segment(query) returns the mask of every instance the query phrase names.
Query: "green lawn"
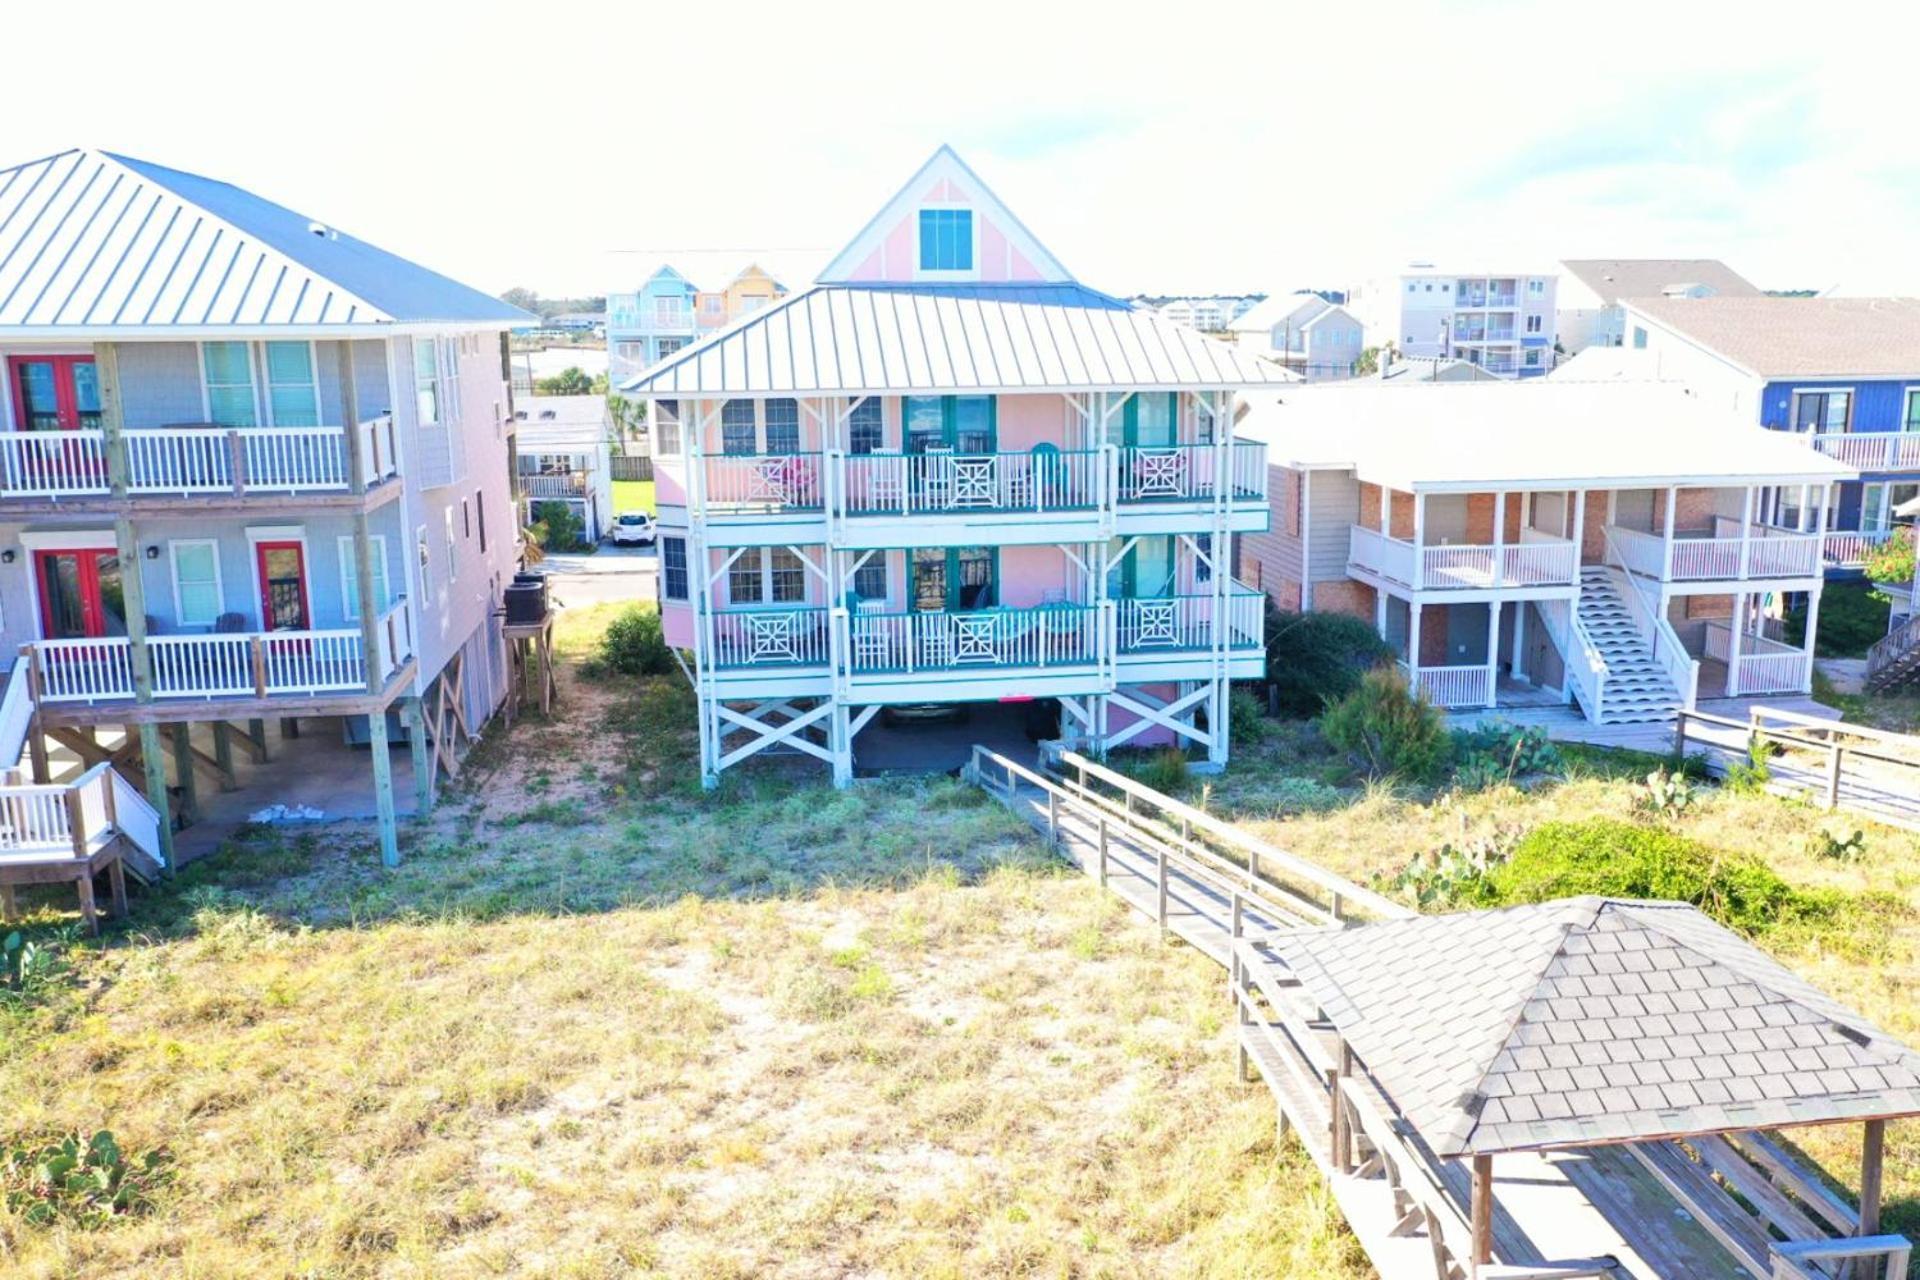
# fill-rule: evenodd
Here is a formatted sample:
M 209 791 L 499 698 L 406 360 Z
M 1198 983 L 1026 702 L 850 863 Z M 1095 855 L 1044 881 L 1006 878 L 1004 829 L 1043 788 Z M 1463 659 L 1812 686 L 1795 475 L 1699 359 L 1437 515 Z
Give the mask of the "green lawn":
M 655 481 L 612 481 L 613 506 L 616 513 L 632 511 L 638 509 L 657 515 L 655 491 Z

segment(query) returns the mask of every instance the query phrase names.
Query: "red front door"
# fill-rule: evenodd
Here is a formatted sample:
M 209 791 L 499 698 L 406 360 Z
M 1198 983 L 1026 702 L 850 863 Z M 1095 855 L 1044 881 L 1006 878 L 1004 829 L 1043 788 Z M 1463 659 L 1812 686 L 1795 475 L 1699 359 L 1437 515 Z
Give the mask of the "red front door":
M 116 551 L 97 549 L 41 550 L 34 552 L 43 634 L 46 639 L 96 638 L 127 634 L 120 564 Z
M 303 544 L 297 541 L 263 541 L 256 544 L 256 565 L 261 598 L 262 629 L 269 631 L 307 630 L 310 626 Z
M 26 431 L 93 429 L 101 425 L 99 389 L 93 356 L 13 356 L 8 359 L 8 380 L 13 402 L 16 429 Z

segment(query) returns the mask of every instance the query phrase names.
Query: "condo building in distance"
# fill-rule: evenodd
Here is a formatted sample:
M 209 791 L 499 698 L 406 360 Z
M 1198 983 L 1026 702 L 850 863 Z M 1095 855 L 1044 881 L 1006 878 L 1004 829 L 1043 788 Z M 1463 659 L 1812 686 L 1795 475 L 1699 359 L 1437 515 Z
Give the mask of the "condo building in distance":
M 606 322 L 610 378 L 616 384 L 733 322 L 786 296 L 788 290 L 764 268 L 751 262 L 736 273 L 723 289 L 703 290 L 673 265 L 661 264 L 639 289 L 609 294 Z
M 1557 275 L 1551 271 L 1516 271 L 1456 270 L 1418 261 L 1400 272 L 1370 282 L 1353 291 L 1347 307 L 1365 323 L 1367 346 L 1394 347 L 1401 357 L 1462 359 L 1503 378 L 1542 378 L 1554 367 Z
M 805 289 L 667 358 L 620 388 L 648 404 L 661 508 L 661 599 L 668 641 L 694 658 L 705 780 L 769 748 L 800 752 L 826 762 L 837 784 L 889 763 L 868 725 L 886 709 L 894 720 L 929 707 L 1013 703 L 1058 716 L 1046 731 L 1094 748 L 1176 741 L 1223 762 L 1228 750 L 1227 681 L 1263 673 L 1262 598 L 1230 575 L 1232 536 L 1267 524 L 1265 450 L 1235 437 L 1236 400 L 1249 387 L 1288 380 L 1286 371 L 1081 284 L 951 149 L 941 147 Z

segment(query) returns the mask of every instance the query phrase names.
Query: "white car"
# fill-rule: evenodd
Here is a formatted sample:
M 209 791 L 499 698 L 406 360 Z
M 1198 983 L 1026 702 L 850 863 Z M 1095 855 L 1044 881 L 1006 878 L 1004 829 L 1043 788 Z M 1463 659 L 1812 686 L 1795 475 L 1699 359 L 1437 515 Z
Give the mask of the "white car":
M 621 513 L 617 515 L 609 529 L 610 541 L 616 545 L 651 545 L 656 541 L 657 528 L 653 518 L 649 513 L 642 511 Z

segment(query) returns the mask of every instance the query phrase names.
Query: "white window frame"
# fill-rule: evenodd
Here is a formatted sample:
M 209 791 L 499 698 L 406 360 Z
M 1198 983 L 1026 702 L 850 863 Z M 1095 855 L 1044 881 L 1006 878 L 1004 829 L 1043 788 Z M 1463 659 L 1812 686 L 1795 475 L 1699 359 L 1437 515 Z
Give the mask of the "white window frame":
M 447 404 L 441 388 L 443 376 L 439 361 L 438 339 L 417 337 L 413 339 L 414 349 L 411 358 L 416 423 L 418 427 L 439 427 L 446 421 Z M 433 354 L 434 373 L 433 392 L 434 416 L 429 419 L 420 414 L 420 404 L 422 398 L 420 348 L 424 343 Z
M 979 279 L 981 260 L 980 234 L 982 221 L 981 212 L 974 204 L 962 201 L 930 201 L 915 205 L 912 218 L 913 228 L 913 263 L 915 279 L 931 281 L 961 281 Z M 921 212 L 933 210 L 965 210 L 969 212 L 970 252 L 970 267 L 965 269 L 922 269 L 919 264 L 922 260 L 921 243 Z
M 1920 386 L 1910 386 L 1905 389 L 1902 404 L 1902 414 L 1896 430 L 1903 433 L 1908 430 L 1908 424 L 1915 421 L 1914 407 L 1916 399 L 1920 399 Z
M 690 598 L 692 589 L 692 565 L 687 538 L 682 535 L 664 535 L 660 537 L 659 583 L 661 600 L 686 603 Z M 681 563 L 679 571 L 682 578 L 681 589 L 677 594 L 670 589 L 665 549 L 670 543 L 680 547 Z
M 458 581 L 458 556 L 455 529 L 454 512 L 452 506 L 443 507 L 447 581 L 452 584 Z
M 342 614 L 347 622 L 358 622 L 361 616 L 355 598 L 357 594 L 357 568 L 353 535 L 340 535 L 337 539 L 340 563 Z M 379 571 L 376 586 L 379 590 L 381 613 L 390 605 L 394 598 L 390 578 L 390 563 L 387 558 L 387 540 L 385 534 L 370 534 L 369 539 Z
M 1844 423 L 1837 432 L 1829 431 L 1822 424 L 1805 433 L 1813 436 L 1850 433 L 1854 419 L 1854 411 L 1857 404 L 1857 387 L 1852 385 L 1837 385 L 1824 387 L 1794 387 L 1790 391 L 1788 433 L 1800 434 L 1799 400 L 1804 396 L 1830 396 L 1843 393 L 1847 399 L 1847 409 Z
M 224 585 L 219 543 L 217 539 L 188 538 L 169 540 L 168 556 L 175 621 L 178 626 L 204 626 L 211 629 L 225 610 Z M 181 548 L 206 547 L 212 550 L 213 575 L 212 580 L 215 596 L 214 616 L 205 620 L 191 620 L 186 617 L 182 603 L 178 558 Z
M 255 348 L 257 344 L 237 339 L 200 340 L 194 344 L 202 407 L 202 420 L 210 424 L 214 422 L 211 405 L 211 384 L 208 378 L 205 350 L 210 343 L 222 345 L 235 342 L 245 350 L 250 383 L 250 391 L 256 426 L 267 423 L 267 411 L 262 402 L 262 386 L 264 371 L 258 367 Z
M 431 599 L 431 549 L 427 524 L 422 523 L 416 527 L 416 557 L 420 589 L 423 600 Z
M 249 345 L 257 348 L 257 357 L 253 362 L 259 371 L 259 383 L 255 397 L 261 409 L 261 420 L 269 426 L 279 426 L 274 411 L 272 394 L 271 367 L 266 348 L 268 344 L 265 340 Z M 306 341 L 312 380 L 309 385 L 313 396 L 315 425 L 326 425 L 320 386 L 320 366 L 316 341 Z M 351 358 L 350 351 L 342 350 L 342 358 Z M 272 340 L 291 344 L 299 340 Z

